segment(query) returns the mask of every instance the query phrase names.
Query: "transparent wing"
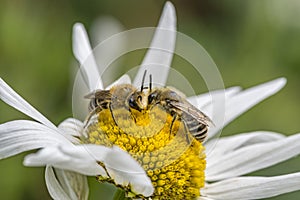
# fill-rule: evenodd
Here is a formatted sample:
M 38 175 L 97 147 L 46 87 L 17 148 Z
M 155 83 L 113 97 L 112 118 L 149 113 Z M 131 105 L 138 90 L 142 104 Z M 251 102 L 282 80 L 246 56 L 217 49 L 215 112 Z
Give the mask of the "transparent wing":
M 111 94 L 109 90 L 98 90 L 91 92 L 84 96 L 84 98 L 89 99 L 94 99 L 92 98 L 101 99 L 106 99 L 111 98 Z
M 205 125 L 210 126 L 214 126 L 214 124 L 210 118 L 194 106 L 188 102 L 186 101 L 181 102 L 175 101 L 174 101 L 170 103 L 171 105 L 180 110 L 188 115 L 189 115 L 195 119 L 199 122 Z

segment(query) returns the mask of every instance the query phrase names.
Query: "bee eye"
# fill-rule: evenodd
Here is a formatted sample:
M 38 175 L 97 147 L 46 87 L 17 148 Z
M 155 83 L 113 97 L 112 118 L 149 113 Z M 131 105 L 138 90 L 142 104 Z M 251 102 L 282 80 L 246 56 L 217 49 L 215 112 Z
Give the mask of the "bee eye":
M 139 105 L 138 107 L 137 103 L 133 97 L 132 95 L 129 99 L 129 103 L 128 101 L 130 107 L 135 109 L 138 110 L 139 110 Z
M 152 101 L 156 98 L 157 95 L 154 93 L 153 93 L 149 95 L 148 98 L 148 102 L 149 104 L 153 102 Z

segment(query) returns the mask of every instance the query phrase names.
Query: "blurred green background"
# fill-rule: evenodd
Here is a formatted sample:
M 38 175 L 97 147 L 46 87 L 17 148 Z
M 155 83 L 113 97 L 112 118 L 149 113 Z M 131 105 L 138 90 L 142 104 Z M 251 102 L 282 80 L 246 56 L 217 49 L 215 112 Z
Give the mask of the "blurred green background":
M 236 120 L 224 129 L 223 135 L 258 130 L 271 130 L 289 135 L 300 131 L 300 107 L 299 103 L 300 67 L 300 0 L 247 0 L 243 1 L 231 0 L 211 0 L 201 1 L 197 0 L 183 1 L 173 1 L 177 10 L 178 22 L 178 30 L 188 35 L 203 45 L 214 60 L 220 70 L 226 87 L 239 85 L 245 88 L 279 77 L 286 77 L 288 82 L 285 88 L 273 97 L 261 103 Z M 57 124 L 67 117 L 72 116 L 72 76 L 71 69 L 75 62 L 71 49 L 71 33 L 73 24 L 78 21 L 83 22 L 89 31 L 95 20 L 102 16 L 112 16 L 119 20 L 126 29 L 156 25 L 165 1 L 158 0 L 144 1 L 111 1 L 89 0 L 85 1 L 73 0 L 52 1 L 26 0 L 1 0 L 0 5 L 0 76 L 20 94 L 52 121 Z M 0 161 L 0 199 L 49 199 L 44 180 L 44 168 L 27 168 L 22 166 L 22 161 L 25 154 L 17 156 Z M 299 157 L 255 173 L 255 175 L 276 175 L 300 171 L 300 159 Z M 0 123 L 15 119 L 28 118 L 0 101 Z M 106 191 L 113 191 L 110 186 L 98 184 L 94 178 L 90 178 L 91 192 L 90 199 L 110 199 L 101 195 Z M 299 200 L 300 192 L 295 192 L 270 199 L 282 199 Z M 126 61 L 140 63 L 141 56 L 134 61 Z

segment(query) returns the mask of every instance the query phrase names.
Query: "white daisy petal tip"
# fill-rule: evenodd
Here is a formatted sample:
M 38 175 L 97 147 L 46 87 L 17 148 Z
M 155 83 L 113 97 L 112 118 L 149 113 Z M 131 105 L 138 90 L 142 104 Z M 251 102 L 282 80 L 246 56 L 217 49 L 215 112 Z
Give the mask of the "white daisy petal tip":
M 91 50 L 90 45 L 88 41 L 88 37 L 85 29 L 83 24 L 81 23 L 75 23 L 73 27 L 73 35 L 72 33 L 73 40 L 72 38 L 73 44 L 73 51 L 74 55 L 79 62 L 81 63 L 85 60 L 87 55 L 89 55 Z M 83 48 L 84 47 L 86 48 Z
M 59 185 L 57 186 L 59 187 L 71 198 L 69 199 L 82 200 L 88 200 L 89 190 L 87 178 L 87 177 L 81 174 L 74 172 L 71 171 L 54 168 L 55 173 L 53 178 L 57 179 Z M 49 191 L 52 189 L 48 188 L 52 186 L 53 185 L 47 184 L 47 187 Z M 63 198 L 58 195 L 58 198 L 52 198 L 55 199 L 66 199 L 64 198 Z M 47 165 L 46 170 L 47 172 L 47 168 L 50 168 Z M 45 173 L 45 177 L 46 175 L 48 173 Z
M 81 66 L 81 70 L 88 76 L 83 78 L 87 78 L 89 90 L 92 91 L 100 88 L 102 90 L 103 86 L 102 80 L 99 74 L 98 67 L 94 56 L 93 53 L 86 29 L 85 29 L 83 24 L 79 23 L 75 23 L 73 27 L 72 41 L 73 53 L 75 57 L 79 62 Z
M 202 195 L 206 196 L 213 199 L 219 199 L 228 200 L 237 199 L 241 200 L 254 199 L 262 199 L 272 197 L 291 192 L 295 191 L 300 190 L 300 173 L 295 173 L 291 174 L 283 175 L 271 177 L 237 177 L 220 181 L 215 183 L 209 184 L 201 190 Z
M 168 2 L 165 5 L 157 27 L 153 36 L 151 44 L 144 58 L 136 76 L 132 84 L 138 87 L 141 85 L 144 72 L 147 70 L 147 73 L 152 75 L 152 81 L 153 85 L 161 87 L 165 85 L 168 77 L 170 67 L 172 60 L 175 47 L 176 39 L 176 14 L 175 9 L 172 3 Z
M 247 89 L 241 91 L 229 97 L 228 100 L 226 97 L 225 108 L 225 120 L 221 119 L 214 120 L 216 127 L 211 127 L 207 139 L 214 137 L 220 130 L 236 118 L 251 108 L 264 100 L 280 91 L 285 85 L 287 81 L 285 78 L 278 78 L 267 82 L 263 83 Z M 202 110 L 206 113 L 212 113 L 213 104 L 210 104 Z
M 169 1 L 167 1 L 163 9 L 163 13 L 162 14 L 160 23 L 158 27 L 160 28 L 164 28 L 172 30 L 174 30 L 174 27 L 176 27 L 176 13 L 174 5 Z
M 24 99 L 17 93 L 1 78 L 0 79 L 0 99 L 12 107 L 28 116 L 37 121 L 53 129 L 56 129 L 55 125 L 50 121 L 43 115 L 38 111 Z
M 154 191 L 154 188 L 149 177 L 148 177 L 146 173 L 139 163 L 135 160 L 126 152 L 121 149 L 117 146 L 113 146 L 113 148 L 111 152 L 107 154 L 105 160 L 104 158 L 104 162 L 108 169 L 109 174 L 114 180 L 118 184 L 125 185 L 129 184 L 133 192 L 137 194 L 141 194 L 146 197 L 152 195 Z
M 274 80 L 267 82 L 266 85 L 270 85 L 270 86 L 272 85 L 273 86 L 275 91 L 279 91 L 280 90 L 286 85 L 287 81 L 288 80 L 284 77 L 279 77 L 281 78 L 278 78 Z
M 285 86 L 287 82 L 286 78 L 282 77 L 275 79 L 258 85 L 245 90 L 244 90 L 245 92 L 249 91 L 250 95 L 253 91 L 253 96 L 257 95 L 256 93 L 262 92 L 261 93 L 262 99 L 264 99 L 275 94 L 279 91 Z
M 54 199 L 58 199 L 71 200 L 71 199 L 78 200 L 88 200 L 89 190 L 87 179 L 87 177 L 83 175 L 74 172 L 58 169 L 51 166 L 46 166 L 45 175 L 45 179 L 47 188 L 51 197 Z
M 227 138 L 221 138 L 216 146 L 216 152 L 212 152 L 208 157 L 207 161 L 206 180 L 211 181 L 217 181 L 244 175 L 268 167 L 272 166 L 289 159 L 300 154 L 300 143 L 294 142 L 300 140 L 300 134 L 296 134 L 288 137 L 277 133 L 269 132 L 252 132 L 254 133 L 240 134 L 236 136 L 230 136 Z
M 60 183 L 55 174 L 54 169 L 50 166 L 46 166 L 45 175 L 45 179 L 47 188 L 51 197 L 54 199 L 60 199 L 71 200 L 70 196 L 67 193 L 62 187 Z
M 152 195 L 154 192 L 154 188 L 149 178 L 149 181 L 146 181 L 142 179 L 136 179 L 138 180 L 134 182 L 134 185 L 132 182 L 131 190 L 135 193 L 143 195 L 144 197 L 148 197 Z

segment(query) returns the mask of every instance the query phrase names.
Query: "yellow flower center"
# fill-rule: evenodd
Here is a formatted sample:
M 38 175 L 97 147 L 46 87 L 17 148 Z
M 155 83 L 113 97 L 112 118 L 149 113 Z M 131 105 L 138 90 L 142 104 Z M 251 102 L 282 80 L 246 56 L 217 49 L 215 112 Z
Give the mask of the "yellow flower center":
M 98 113 L 98 119 L 87 128 L 87 138 L 82 142 L 110 146 L 117 145 L 122 149 L 128 152 L 144 169 L 151 180 L 154 187 L 155 191 L 151 198 L 156 199 L 191 199 L 200 196 L 200 190 L 204 185 L 204 181 L 205 177 L 204 172 L 206 164 L 205 157 L 204 148 L 202 144 L 191 136 L 185 127 L 182 121 L 175 119 L 160 106 L 156 106 L 150 111 L 148 110 L 140 112 L 135 110 L 126 110 L 125 108 L 114 110 L 112 114 L 109 109 L 105 109 Z

